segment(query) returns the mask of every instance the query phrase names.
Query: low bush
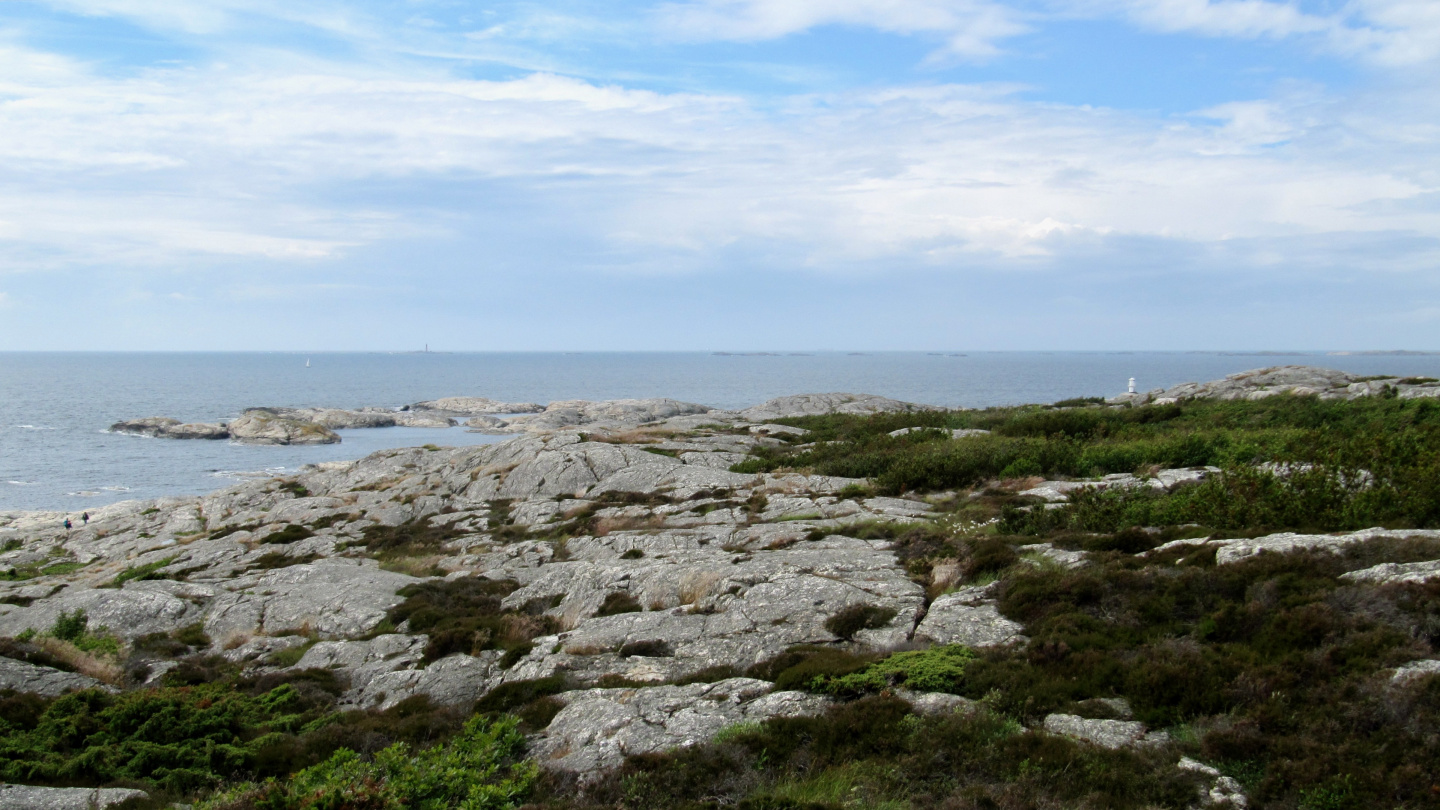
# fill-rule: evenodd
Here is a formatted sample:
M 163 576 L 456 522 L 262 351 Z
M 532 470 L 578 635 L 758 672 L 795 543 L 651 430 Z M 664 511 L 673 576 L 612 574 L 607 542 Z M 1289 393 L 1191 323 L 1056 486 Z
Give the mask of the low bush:
M 288 544 L 314 536 L 314 532 L 308 527 L 298 524 L 290 524 L 281 529 L 271 533 L 260 539 L 262 544 Z
M 596 616 L 608 616 L 626 613 L 643 611 L 643 607 L 638 600 L 627 591 L 616 591 L 607 594 L 597 611 Z
M 489 648 L 506 651 L 502 666 L 512 665 L 531 649 L 530 643 L 533 638 L 555 632 L 559 627 L 553 618 L 523 610 L 505 610 L 500 600 L 518 587 L 514 581 L 498 581 L 477 577 L 419 583 L 408 586 L 398 593 L 407 599 L 386 614 L 393 627 L 407 622 L 411 632 L 428 634 L 429 638 L 424 655 L 429 662 L 454 653 L 476 654 Z
M 827 630 L 844 640 L 850 640 L 856 634 L 863 630 L 883 627 L 893 619 L 897 613 L 895 609 L 866 604 L 854 604 L 842 609 L 825 620 L 824 626 Z
M 896 652 L 857 671 L 839 676 L 821 676 L 809 685 L 811 690 L 846 697 L 853 697 L 898 686 L 925 692 L 956 692 L 961 688 L 966 667 L 976 657 L 972 651 L 960 645 L 946 645 L 923 650 Z
M 142 565 L 128 568 L 116 576 L 111 583 L 111 587 L 121 587 L 125 582 L 133 580 L 168 579 L 174 578 L 170 575 L 163 576 L 159 574 L 160 570 L 171 564 L 177 557 L 171 556 Z
M 203 810 L 238 810 L 255 807 L 294 808 L 415 808 L 419 810 L 455 807 L 501 810 L 518 807 L 528 796 L 539 769 L 521 758 L 524 740 L 514 719 L 491 719 L 476 717 L 467 722 L 463 730 L 447 743 L 412 753 L 408 745 L 399 742 L 367 758 L 343 748 L 324 761 L 284 779 L 236 786 L 198 805 Z

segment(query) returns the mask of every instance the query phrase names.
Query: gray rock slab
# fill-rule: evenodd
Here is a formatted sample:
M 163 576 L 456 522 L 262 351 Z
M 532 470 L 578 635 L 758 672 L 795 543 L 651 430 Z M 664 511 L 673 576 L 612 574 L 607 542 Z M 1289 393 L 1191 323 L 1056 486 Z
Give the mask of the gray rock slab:
M 819 393 L 787 396 L 770 400 L 739 412 L 744 421 L 764 423 L 783 418 L 840 413 L 862 415 L 895 412 L 910 412 L 935 409 L 930 406 L 919 405 L 869 394 L 833 393 Z
M 1035 554 L 1063 567 L 1073 569 L 1086 565 L 1086 555 L 1084 551 L 1060 549 L 1048 543 L 1039 543 L 1020 546 L 1016 550 L 1023 554 Z
M 1440 675 L 1440 660 L 1429 659 L 1411 662 L 1397 668 L 1392 678 L 1393 683 L 1402 683 L 1429 675 Z
M 9 810 L 92 810 L 109 807 L 133 798 L 148 799 L 148 794 L 141 790 L 118 788 L 62 788 L 0 784 L 0 807 Z
M 1352 582 L 1366 582 L 1375 584 L 1418 583 L 1440 578 L 1440 560 L 1404 564 L 1390 563 L 1380 564 L 1369 568 L 1340 575 L 1340 579 Z
M 633 689 L 594 689 L 567 693 L 561 697 L 567 703 L 532 747 L 535 757 L 544 767 L 590 774 L 621 764 L 625 756 L 663 751 L 705 743 L 726 726 L 781 717 L 800 716 L 822 712 L 829 702 L 820 697 L 797 692 L 774 692 L 772 683 L 746 678 L 734 678 L 715 683 Z
M 652 534 L 616 533 L 603 538 L 576 538 L 566 546 L 575 559 L 543 565 L 524 587 L 504 598 L 506 607 L 559 602 L 546 611 L 568 629 L 550 644 L 538 644 L 506 677 L 520 678 L 545 677 L 563 670 L 592 681 L 601 675 L 633 673 L 636 663 L 613 654 L 631 642 L 665 640 L 674 654 L 644 663 L 655 679 L 675 677 L 719 665 L 742 667 L 770 658 L 794 643 L 833 643 L 839 639 L 823 625 L 829 617 L 854 604 L 869 604 L 895 611 L 887 625 L 857 633 L 856 640 L 876 647 L 905 643 L 923 604 L 923 589 L 906 577 L 883 541 L 868 541 L 834 535 L 821 540 L 740 551 L 704 530 Z M 610 594 L 626 594 L 645 610 L 604 617 L 595 615 Z M 644 556 L 626 560 L 620 555 L 639 550 Z
M 371 672 L 368 677 L 356 678 L 344 697 L 350 704 L 366 708 L 387 709 L 412 696 L 425 695 L 435 703 L 443 705 L 462 705 L 475 701 L 497 684 L 496 671 L 500 652 L 486 651 L 479 656 L 453 655 L 434 662 L 423 669 L 399 668 Z M 356 674 L 366 674 L 363 668 L 357 668 Z
M 97 688 L 113 692 L 114 688 L 95 679 L 78 673 L 64 671 L 23 661 L 0 657 L 0 690 L 12 689 L 18 692 L 31 693 L 47 697 L 55 697 L 69 691 L 91 688 Z
M 266 409 L 248 410 L 228 425 L 230 437 L 238 442 L 249 444 L 276 445 L 307 445 L 340 443 L 340 437 L 330 429 L 315 423 L 282 417 Z
M 935 598 L 913 635 L 916 641 L 928 641 L 939 644 L 961 644 L 966 646 L 984 648 L 1023 642 L 1028 639 L 1022 634 L 1023 625 L 1006 618 L 1000 614 L 991 595 L 990 585 L 963 589 Z
M 936 716 L 960 712 L 967 713 L 975 710 L 977 702 L 958 695 L 936 692 L 917 692 L 905 689 L 895 689 L 893 694 L 909 703 L 917 713 L 929 716 Z
M 1400 538 L 1413 537 L 1440 538 L 1440 530 L 1391 530 L 1379 528 L 1372 528 L 1355 532 L 1330 535 L 1318 535 L 1290 533 L 1279 533 L 1251 539 L 1228 539 L 1215 541 L 1219 546 L 1216 555 L 1216 564 L 1229 564 L 1244 560 L 1264 552 L 1279 553 L 1306 550 L 1338 551 L 1355 544 L 1378 538 Z
M 1051 714 L 1044 719 L 1044 731 L 1084 741 L 1106 748 L 1115 749 L 1133 746 L 1143 741 L 1146 735 L 1146 729 L 1143 723 L 1136 721 L 1089 719 L 1067 714 Z
M 455 396 L 420 402 L 408 406 L 408 411 L 438 411 L 450 416 L 489 416 L 497 414 L 524 414 L 539 413 L 545 411 L 545 406 L 535 403 L 504 402 L 482 397 L 473 397 Z
M 129 640 L 152 633 L 167 633 L 200 620 L 203 610 L 193 602 L 155 589 L 130 588 L 120 589 L 87 589 L 67 588 L 55 596 L 35 602 L 27 607 L 0 605 L 0 635 L 15 636 L 26 630 L 48 631 L 62 612 L 85 611 L 91 631 L 103 628 L 121 638 Z
M 551 402 L 542 413 L 521 415 L 509 420 L 511 427 L 534 431 L 555 430 L 572 427 L 589 426 L 600 426 L 612 428 L 632 427 L 680 416 L 707 414 L 712 409 L 707 406 L 670 399 L 631 399 L 597 402 L 578 400 Z
M 227 585 L 232 591 L 216 596 L 205 620 L 206 631 L 213 639 L 222 640 L 233 634 L 278 634 L 284 631 L 307 630 L 329 638 L 357 636 L 368 632 L 384 619 L 387 611 L 404 600 L 396 592 L 407 585 L 422 581 L 414 577 L 380 569 L 373 561 L 333 558 L 279 569 L 230 581 Z

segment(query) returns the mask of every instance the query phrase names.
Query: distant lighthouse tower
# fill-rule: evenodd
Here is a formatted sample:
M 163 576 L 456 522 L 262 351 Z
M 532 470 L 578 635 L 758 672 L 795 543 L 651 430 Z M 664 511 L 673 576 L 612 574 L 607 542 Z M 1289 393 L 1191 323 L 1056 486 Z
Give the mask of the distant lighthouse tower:
M 1136 393 L 1136 378 L 1130 377 L 1128 383 L 1128 387 L 1127 391 L 1130 395 Z

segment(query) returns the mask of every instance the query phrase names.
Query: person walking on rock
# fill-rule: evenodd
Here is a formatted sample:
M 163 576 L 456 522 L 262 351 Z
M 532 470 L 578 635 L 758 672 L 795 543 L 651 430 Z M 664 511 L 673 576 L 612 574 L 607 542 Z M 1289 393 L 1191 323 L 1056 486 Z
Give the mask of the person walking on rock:
M 71 530 L 72 526 L 71 520 L 67 517 L 64 521 L 64 527 L 67 531 Z
M 83 513 L 82 514 L 82 524 L 88 525 L 89 518 L 88 511 Z

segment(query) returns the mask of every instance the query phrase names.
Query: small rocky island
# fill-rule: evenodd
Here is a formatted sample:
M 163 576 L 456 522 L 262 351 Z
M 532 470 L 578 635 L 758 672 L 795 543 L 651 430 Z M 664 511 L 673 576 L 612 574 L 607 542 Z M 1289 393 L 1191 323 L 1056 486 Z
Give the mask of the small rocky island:
M 1432 437 L 1434 379 L 1360 379 L 1324 369 L 1281 367 L 1141 395 L 982 411 L 952 411 L 862 394 L 802 394 L 731 412 L 665 399 L 532 405 L 463 397 L 416 404 L 403 411 L 253 410 L 224 426 L 152 419 L 120 424 L 146 435 L 286 443 L 327 441 L 334 428 L 464 420 L 519 434 L 492 446 L 390 450 L 199 496 L 113 504 L 67 532 L 60 512 L 0 512 L 0 687 L 7 696 L 3 806 L 79 807 L 194 800 L 209 808 L 305 806 L 294 791 L 340 796 L 344 774 L 404 757 L 422 774 L 431 753 L 483 775 L 455 790 L 366 770 L 369 788 L 449 807 L 484 786 L 494 807 L 777 808 L 1034 806 L 1117 807 L 1317 806 L 1315 796 L 1373 797 L 1411 808 L 1434 800 L 1440 680 L 1440 507 L 1413 493 L 1440 446 L 1363 472 L 1325 459 L 1370 458 L 1353 442 Z M 135 713 L 198 718 L 162 732 L 125 725 Z M 83 713 L 92 735 L 53 736 Z M 223 739 L 228 759 L 195 753 Z

